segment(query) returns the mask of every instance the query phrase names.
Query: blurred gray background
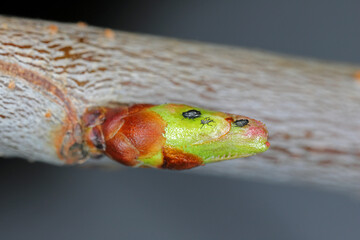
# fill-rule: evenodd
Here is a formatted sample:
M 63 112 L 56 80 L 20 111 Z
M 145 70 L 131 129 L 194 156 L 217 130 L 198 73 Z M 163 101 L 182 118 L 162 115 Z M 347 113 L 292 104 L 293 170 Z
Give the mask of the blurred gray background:
M 0 164 L 0 239 L 169 239 L 253 239 L 282 240 L 327 239 L 360 239 L 360 200 L 343 193 L 328 191 L 311 187 L 259 182 L 247 179 L 236 179 L 148 169 L 125 169 L 118 171 L 72 167 L 61 168 L 42 164 L 32 164 L 16 159 L 1 159 Z M 78 2 L 66 0 L 49 2 L 31 1 L 23 2 L 11 1 L 1 2 L 1 14 L 74 22 L 81 20 L 93 25 L 108 27 L 130 31 L 248 47 L 331 60 L 360 63 L 360 0 L 323 0 L 309 1 L 275 0 L 242 1 L 232 0 L 181 0 L 154 1 L 136 0 L 130 2 L 110 0 Z

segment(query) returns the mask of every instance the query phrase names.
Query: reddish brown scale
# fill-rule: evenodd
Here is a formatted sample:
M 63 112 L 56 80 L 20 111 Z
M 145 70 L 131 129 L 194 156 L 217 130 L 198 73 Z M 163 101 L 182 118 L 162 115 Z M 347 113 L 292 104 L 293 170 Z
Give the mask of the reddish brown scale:
M 123 126 L 125 122 L 124 118 L 129 114 L 125 113 L 127 114 L 123 114 L 119 113 L 119 114 L 112 115 L 111 117 L 107 117 L 106 115 L 106 119 L 105 121 L 102 125 L 103 134 L 104 134 L 105 141 L 111 140 L 118 132 Z
M 188 169 L 196 167 L 200 165 L 202 165 L 202 159 L 199 157 L 195 155 L 189 153 L 185 153 L 179 149 L 169 147 L 165 147 L 164 149 L 163 147 L 163 159 L 164 161 L 162 166 L 160 167 L 168 169 L 181 170 Z
M 157 114 L 146 109 L 154 105 L 144 104 L 138 104 L 127 108 L 128 107 L 110 108 L 100 108 L 89 110 L 83 115 L 83 126 L 90 126 L 86 131 L 85 135 L 86 142 L 92 153 L 100 152 L 104 153 L 113 159 L 125 165 L 132 166 L 139 164 L 138 159 L 149 157 L 161 151 L 162 148 L 165 143 L 165 139 L 163 135 L 166 125 L 165 121 Z M 99 118 L 103 119 L 102 122 Z
M 141 158 L 150 157 L 155 154 L 161 151 L 162 147 L 165 143 L 166 140 L 163 135 L 165 132 L 166 123 L 158 114 L 151 111 L 144 110 L 130 115 L 124 119 L 125 123 L 121 129 L 121 133 L 125 135 L 136 148 L 140 153 L 139 157 Z
M 106 148 L 105 153 L 113 159 L 125 165 L 129 166 L 133 166 L 138 164 L 137 159 L 140 155 L 140 153 L 137 149 L 132 143 L 123 133 L 119 132 L 114 137 L 110 139 L 105 141 L 106 145 Z

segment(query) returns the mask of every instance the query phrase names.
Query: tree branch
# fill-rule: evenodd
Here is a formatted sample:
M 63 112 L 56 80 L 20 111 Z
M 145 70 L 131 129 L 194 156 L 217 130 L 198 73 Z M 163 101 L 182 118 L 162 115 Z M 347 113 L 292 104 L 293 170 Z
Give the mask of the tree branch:
M 76 131 L 79 118 L 87 107 L 115 103 L 182 103 L 245 115 L 264 121 L 269 129 L 271 148 L 266 152 L 256 156 L 211 165 L 190 171 L 199 172 L 212 172 L 228 175 L 252 176 L 279 181 L 295 180 L 348 188 L 359 188 L 360 178 L 360 84 L 355 66 L 327 63 L 306 59 L 298 59 L 258 51 L 135 34 L 90 27 L 83 24 L 64 24 L 45 21 L 16 18 L 0 17 L 0 154 L 5 157 L 15 156 L 48 163 L 63 164 L 59 157 L 60 140 L 58 133 L 70 133 L 70 141 L 79 141 Z M 102 165 L 110 162 L 89 160 L 87 164 L 94 163 Z

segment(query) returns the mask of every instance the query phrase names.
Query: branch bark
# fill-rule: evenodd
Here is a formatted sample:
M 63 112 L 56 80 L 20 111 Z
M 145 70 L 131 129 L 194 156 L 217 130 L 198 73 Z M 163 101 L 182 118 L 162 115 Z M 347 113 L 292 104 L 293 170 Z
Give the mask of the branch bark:
M 0 153 L 4 158 L 13 156 L 56 164 L 65 164 L 59 159 L 57 150 L 60 144 L 55 135 L 65 127 L 76 141 L 76 125 L 79 118 L 87 107 L 117 103 L 182 103 L 245 115 L 264 121 L 269 129 L 271 147 L 267 152 L 253 157 L 214 164 L 190 171 L 197 172 L 209 172 L 235 176 L 249 176 L 276 181 L 294 181 L 315 183 L 346 188 L 359 189 L 360 177 L 360 82 L 356 75 L 358 67 L 349 65 L 329 63 L 306 59 L 299 59 L 258 51 L 115 31 L 78 24 L 67 24 L 18 18 L 0 17 Z M 87 164 L 107 164 L 111 161 L 89 160 Z

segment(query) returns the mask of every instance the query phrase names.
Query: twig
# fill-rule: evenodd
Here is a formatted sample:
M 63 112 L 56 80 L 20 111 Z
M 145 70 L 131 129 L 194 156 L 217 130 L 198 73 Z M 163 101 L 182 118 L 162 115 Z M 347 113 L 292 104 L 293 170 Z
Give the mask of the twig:
M 85 24 L 64 24 L 45 21 L 16 18 L 0 17 L 0 154 L 5 157 L 14 156 L 51 163 L 62 164 L 57 151 L 61 144 L 57 134 L 71 132 L 70 141 L 78 141 L 76 133 L 78 119 L 87 107 L 113 103 L 183 103 L 246 115 L 264 121 L 269 129 L 271 147 L 267 152 L 256 156 L 207 166 L 192 171 L 199 172 L 215 172 L 229 176 L 251 176 L 279 181 L 293 180 L 349 188 L 360 188 L 360 84 L 358 68 L 354 66 L 328 63 L 306 59 L 298 59 L 258 51 L 135 34 L 90 27 Z M 109 162 L 100 160 L 101 165 Z M 94 163 L 94 159 L 87 162 Z

